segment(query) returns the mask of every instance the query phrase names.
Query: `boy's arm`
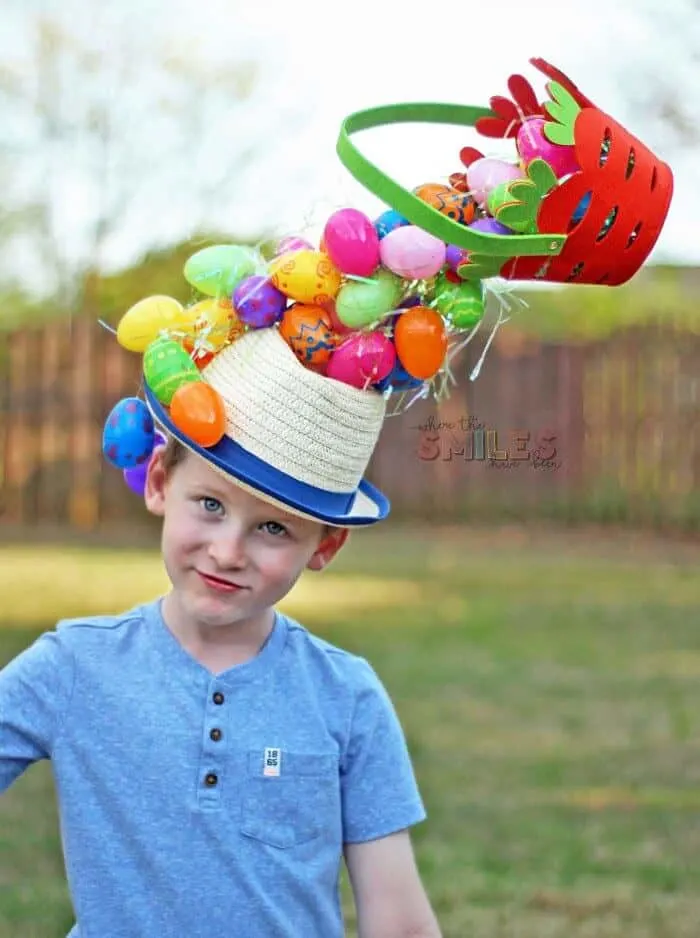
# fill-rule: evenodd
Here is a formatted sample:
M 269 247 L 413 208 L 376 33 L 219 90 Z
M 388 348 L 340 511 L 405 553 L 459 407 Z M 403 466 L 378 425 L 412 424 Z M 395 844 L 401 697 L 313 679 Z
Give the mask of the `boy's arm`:
M 417 784 L 405 736 L 392 702 L 370 665 L 362 662 L 349 741 L 341 772 L 343 811 L 344 855 L 352 885 L 358 917 L 360 938 L 442 938 L 416 868 L 409 828 L 425 819 L 426 814 Z
M 373 841 L 349 844 L 345 848 L 345 859 L 349 874 L 357 912 L 359 938 L 441 938 L 441 932 L 420 878 L 417 868 L 409 832 L 405 830 Z
M 73 668 L 72 659 L 55 631 L 43 635 L 28 648 L 0 670 L 0 793 L 7 789 L 32 763 L 50 757 L 69 700 L 73 682 Z

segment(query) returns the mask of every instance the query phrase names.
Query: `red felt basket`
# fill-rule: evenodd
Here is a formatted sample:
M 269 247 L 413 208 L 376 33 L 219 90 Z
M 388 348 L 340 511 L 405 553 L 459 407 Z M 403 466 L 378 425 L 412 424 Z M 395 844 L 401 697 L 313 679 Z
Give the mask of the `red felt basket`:
M 515 101 L 500 97 L 491 97 L 490 108 L 436 104 L 398 104 L 355 113 L 343 122 L 337 148 L 341 160 L 360 182 L 410 221 L 445 241 L 465 249 L 471 258 L 458 272 L 466 279 L 495 274 L 511 280 L 539 280 L 564 283 L 618 285 L 627 281 L 640 269 L 656 243 L 667 217 L 673 192 L 672 169 L 625 128 L 591 102 L 566 76 L 542 59 L 530 59 L 531 63 L 570 95 L 579 107 L 573 128 L 573 143 L 579 170 L 564 179 L 542 199 L 537 215 L 537 234 L 494 235 L 476 231 L 449 218 L 396 183 L 364 157 L 349 139 L 357 131 L 395 122 L 451 123 L 472 126 L 485 137 L 514 137 L 522 119 L 547 115 L 546 104 L 539 104 L 528 82 L 522 76 L 514 75 L 507 82 Z M 584 199 L 587 205 L 582 217 L 579 209 Z

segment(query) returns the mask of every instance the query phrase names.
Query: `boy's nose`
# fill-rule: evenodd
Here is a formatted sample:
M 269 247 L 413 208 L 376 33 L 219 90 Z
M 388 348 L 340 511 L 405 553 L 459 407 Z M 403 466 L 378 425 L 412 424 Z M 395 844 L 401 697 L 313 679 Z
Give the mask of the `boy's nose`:
M 241 569 L 245 567 L 247 562 L 245 548 L 245 540 L 243 536 L 229 530 L 227 533 L 222 532 L 218 537 L 211 539 L 208 548 L 208 553 L 219 569 Z

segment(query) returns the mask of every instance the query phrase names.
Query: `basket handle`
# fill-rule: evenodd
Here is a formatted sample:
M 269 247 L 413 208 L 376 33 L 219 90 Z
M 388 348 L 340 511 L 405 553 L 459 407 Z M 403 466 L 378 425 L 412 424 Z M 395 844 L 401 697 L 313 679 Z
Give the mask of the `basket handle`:
M 370 191 L 412 223 L 445 242 L 476 253 L 507 258 L 519 256 L 557 256 L 566 242 L 566 234 L 510 235 L 485 234 L 462 225 L 444 215 L 405 189 L 364 157 L 350 139 L 351 135 L 359 131 L 394 123 L 424 122 L 473 126 L 481 116 L 494 116 L 488 108 L 463 105 L 432 103 L 406 103 L 376 107 L 356 112 L 345 118 L 341 126 L 336 148 L 340 160 L 355 178 Z

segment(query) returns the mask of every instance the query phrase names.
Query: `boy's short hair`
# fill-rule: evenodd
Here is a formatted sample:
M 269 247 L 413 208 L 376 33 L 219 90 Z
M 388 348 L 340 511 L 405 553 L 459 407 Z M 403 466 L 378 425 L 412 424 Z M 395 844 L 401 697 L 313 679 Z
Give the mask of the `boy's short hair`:
M 166 439 L 166 443 L 162 450 L 162 464 L 166 475 L 170 475 L 177 465 L 183 461 L 188 450 L 174 437 L 168 435 Z

